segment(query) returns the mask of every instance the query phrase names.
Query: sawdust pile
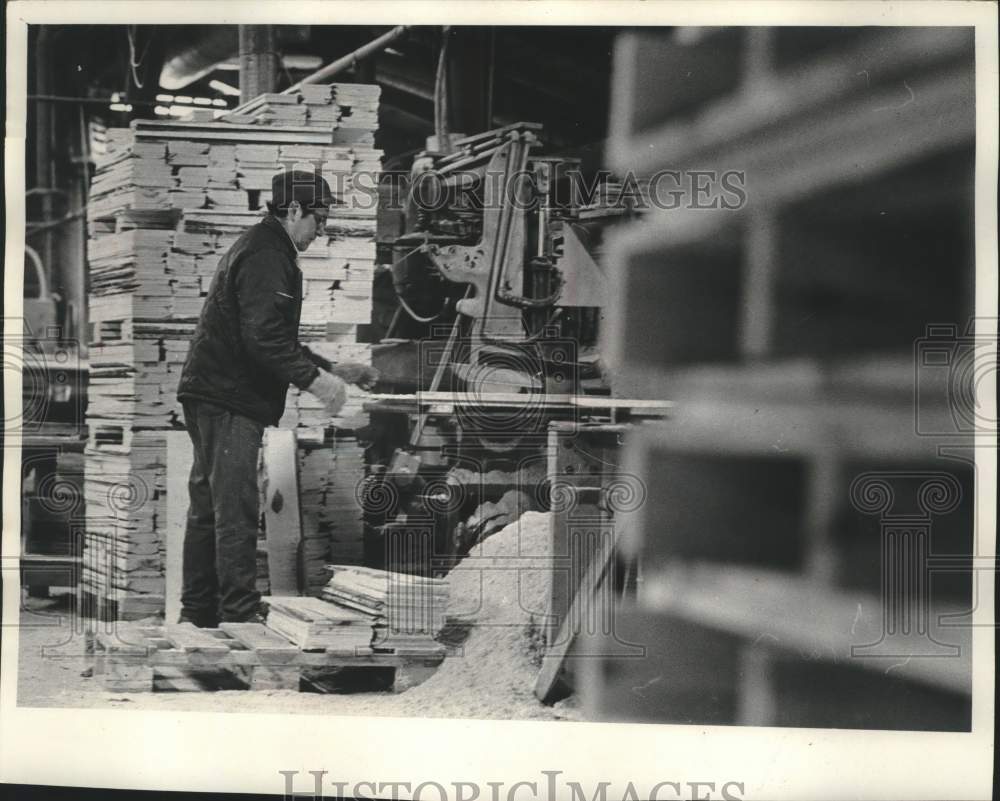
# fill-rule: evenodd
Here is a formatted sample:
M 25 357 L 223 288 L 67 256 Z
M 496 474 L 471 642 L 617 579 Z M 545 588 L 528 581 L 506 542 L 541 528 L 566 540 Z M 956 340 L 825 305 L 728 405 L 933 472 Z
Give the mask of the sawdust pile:
M 448 657 L 431 678 L 395 698 L 396 711 L 403 714 L 489 718 L 546 719 L 569 717 L 570 709 L 545 707 L 532 695 L 538 671 L 540 642 L 537 631 L 546 611 L 552 566 L 548 513 L 529 512 L 475 547 L 449 574 L 450 597 L 445 638 L 457 640 L 467 634 L 457 653 Z
M 109 695 L 102 691 L 100 680 L 92 677 L 87 659 L 43 659 L 39 656 L 69 635 L 65 630 L 35 623 L 38 617 L 26 617 L 20 634 L 18 703 L 31 706 L 117 708 L 152 710 L 217 712 L 230 711 L 265 712 L 442 718 L 583 720 L 574 697 L 548 708 L 533 696 L 541 650 L 538 625 L 546 612 L 551 576 L 549 520 L 547 513 L 529 512 L 480 544 L 450 572 L 449 623 L 441 638 L 452 644 L 452 653 L 426 681 L 396 695 L 383 690 L 328 694 L 280 690 L 268 691 L 222 690 L 215 692 L 164 692 Z M 60 611 L 58 620 L 71 621 L 72 615 Z

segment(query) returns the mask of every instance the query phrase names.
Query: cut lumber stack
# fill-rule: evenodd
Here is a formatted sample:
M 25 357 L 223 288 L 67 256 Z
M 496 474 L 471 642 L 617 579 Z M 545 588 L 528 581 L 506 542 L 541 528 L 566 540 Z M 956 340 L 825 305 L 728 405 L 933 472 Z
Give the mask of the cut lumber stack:
M 112 604 L 115 613 L 126 618 L 139 618 L 162 611 L 165 593 L 163 571 L 165 544 L 160 530 L 166 515 L 165 492 L 165 439 L 156 432 L 133 432 L 110 421 L 90 421 L 90 437 L 85 452 L 84 498 L 86 505 L 86 528 L 82 577 L 83 589 L 103 605 Z
M 269 196 L 274 173 L 292 168 L 323 172 L 335 195 L 343 201 L 329 222 L 331 238 L 336 241 L 374 230 L 381 152 L 367 144 L 315 141 L 318 134 L 303 128 L 292 129 L 258 126 L 232 126 L 219 122 L 190 123 L 135 120 L 129 129 L 109 129 L 109 154 L 98 163 L 87 213 L 92 231 L 106 233 L 116 229 L 116 214 L 125 210 L 160 212 L 171 209 L 212 209 L 218 211 L 246 212 L 261 209 Z M 189 141 L 172 137 L 209 137 L 204 141 Z M 217 138 L 227 133 L 238 138 L 235 142 Z M 359 255 L 359 250 L 343 249 L 343 255 Z
M 393 649 L 397 652 L 413 649 L 427 648 L 443 627 L 449 598 L 449 586 L 446 579 L 437 579 L 347 565 L 329 565 L 333 575 L 322 592 L 321 597 L 336 605 L 369 615 L 376 627 L 376 636 L 372 646 L 377 650 L 381 648 Z
M 293 93 L 279 94 L 263 94 L 238 107 L 222 118 L 227 121 L 240 124 L 283 125 L 303 126 L 331 132 L 335 144 L 346 142 L 360 144 L 373 144 L 377 121 L 380 86 L 364 84 L 337 84 L 333 85 L 309 84 L 301 87 Z
M 373 636 L 372 620 L 367 616 L 315 598 L 275 596 L 264 599 L 269 606 L 266 626 L 287 638 L 304 651 L 319 650 L 346 651 L 367 650 L 371 647 Z
M 338 436 L 331 444 L 299 445 L 300 503 L 303 534 L 302 545 L 306 587 L 310 593 L 318 595 L 325 585 L 329 575 L 325 565 L 331 560 L 348 564 L 360 564 L 363 560 L 363 529 L 362 512 L 358 497 L 358 487 L 364 476 L 364 450 L 352 436 Z
M 103 220 L 116 211 L 127 208 L 138 210 L 160 211 L 170 207 L 169 191 L 178 184 L 166 159 L 166 145 L 161 142 L 135 142 L 131 129 L 108 129 L 105 155 L 97 161 L 97 169 L 91 184 L 87 210 L 89 220 Z
M 341 203 L 333 208 L 326 233 L 300 258 L 305 293 L 300 330 L 301 341 L 335 361 L 370 361 L 370 347 L 357 344 L 357 325 L 370 322 L 377 194 L 362 189 L 376 186 L 382 153 L 372 147 L 377 115 L 378 87 L 344 89 L 343 96 L 359 103 L 336 105 L 337 87 L 319 86 L 294 97 L 306 116 L 300 121 L 288 110 L 252 122 L 136 120 L 128 129 L 108 129 L 106 152 L 98 161 L 88 205 L 90 359 L 89 440 L 86 451 L 87 549 L 83 584 L 109 614 L 130 618 L 129 607 L 140 617 L 162 610 L 165 509 L 165 431 L 183 426 L 183 415 L 175 394 L 188 346 L 219 259 L 247 228 L 260 221 L 274 173 L 293 167 L 322 171 Z M 326 427 L 356 428 L 368 422 L 360 413 L 364 395 L 356 389 L 344 413 L 334 421 L 324 417 L 310 396 L 293 391 L 282 427 L 303 428 L 301 462 L 310 464 L 299 484 L 309 502 L 304 515 L 311 557 L 306 566 L 317 590 L 322 585 L 322 566 L 332 557 L 351 562 L 359 548 L 353 540 L 361 510 L 344 513 L 343 499 L 363 477 L 363 465 L 350 438 L 337 453 Z M 339 530 L 323 507 L 331 497 L 349 533 Z M 323 461 L 315 449 L 329 450 L 324 469 L 311 469 Z M 337 550 L 330 552 L 328 537 L 343 537 Z M 323 113 L 323 97 L 335 109 Z M 345 469 L 359 471 L 348 479 Z

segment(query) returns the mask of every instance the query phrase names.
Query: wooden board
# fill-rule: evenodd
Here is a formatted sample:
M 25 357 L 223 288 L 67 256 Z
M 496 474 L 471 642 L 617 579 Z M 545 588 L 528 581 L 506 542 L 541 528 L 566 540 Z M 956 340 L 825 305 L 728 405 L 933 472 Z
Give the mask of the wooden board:
M 132 623 L 118 621 L 109 629 L 99 628 L 96 632 L 97 641 L 107 653 L 112 654 L 130 656 L 145 656 L 156 647 L 149 642 L 143 629 Z
M 166 625 L 164 629 L 164 635 L 167 640 L 188 655 L 195 654 L 205 657 L 220 657 L 229 654 L 229 646 L 215 637 L 189 623 Z
M 547 452 L 547 477 L 552 487 L 572 488 L 572 502 L 554 504 L 550 517 L 551 552 L 555 558 L 571 565 L 570 569 L 554 571 L 549 592 L 549 619 L 545 630 L 547 645 L 556 642 L 560 628 L 567 617 L 575 594 L 588 566 L 586 543 L 589 532 L 606 528 L 609 532 L 613 530 L 614 509 L 609 509 L 604 492 L 612 485 L 623 487 L 633 485 L 636 480 L 621 468 L 621 446 L 625 436 L 635 428 L 630 424 L 588 424 L 576 422 L 558 421 L 549 424 Z M 582 529 L 578 525 L 584 518 L 589 524 Z
M 411 413 L 442 414 L 454 414 L 456 408 L 473 406 L 506 409 L 513 407 L 522 408 L 526 401 L 552 409 L 578 409 L 582 411 L 606 412 L 612 415 L 625 414 L 635 417 L 663 417 L 676 405 L 671 401 L 612 398 L 605 396 L 503 393 L 478 393 L 474 395 L 458 392 L 422 392 L 418 394 L 372 394 L 363 405 L 365 412 L 380 412 L 389 411 Z
M 177 139 L 185 140 L 192 139 L 220 140 L 226 142 L 249 142 L 330 144 L 330 134 L 314 128 L 305 133 L 297 133 L 293 136 L 274 132 L 263 126 L 248 126 L 257 130 L 237 131 L 203 129 L 178 131 L 172 130 L 136 131 L 138 138 Z
M 180 616 L 183 572 L 183 547 L 189 501 L 188 481 L 193 459 L 193 446 L 186 430 L 166 433 L 167 451 L 167 516 L 165 536 L 166 551 L 165 566 L 165 621 L 176 622 Z
M 828 588 L 808 577 L 793 576 L 774 570 L 708 562 L 681 565 L 644 572 L 642 600 L 643 607 L 741 638 L 775 653 L 814 654 L 814 660 L 837 662 L 884 675 L 891 666 L 891 677 L 928 685 L 950 692 L 971 695 L 971 627 L 948 616 L 959 616 L 967 610 L 939 603 L 927 607 L 927 636 L 917 633 L 916 624 L 912 638 L 887 634 L 884 630 L 882 599 L 865 591 Z M 887 656 L 870 645 L 884 642 Z
M 602 583 L 612 562 L 615 551 L 614 547 L 602 548 L 593 558 L 581 581 L 569 611 L 554 642 L 544 655 L 542 665 L 536 681 L 534 692 L 537 698 L 544 703 L 550 703 L 558 692 L 560 674 L 577 634 L 576 628 L 580 622 L 587 619 L 596 594 Z M 604 538 L 598 541 L 603 545 Z
M 287 613 L 306 621 L 316 621 L 327 622 L 337 625 L 370 621 L 369 616 L 311 597 L 283 597 L 273 595 L 263 599 L 269 606 L 280 608 Z
M 301 524 L 297 470 L 296 436 L 294 431 L 269 428 L 265 432 L 263 447 L 263 463 L 264 511 L 271 595 L 296 595 L 300 590 L 300 558 Z
M 294 660 L 299 651 L 295 646 L 283 637 L 258 623 L 221 623 L 220 629 L 245 646 L 256 653 L 265 661 L 277 664 L 285 664 Z
M 630 408 L 667 410 L 675 404 L 670 401 L 614 398 L 607 396 L 563 394 L 548 394 L 538 399 L 548 403 L 585 408 Z M 461 402 L 469 397 L 467 393 L 442 391 L 436 392 L 427 391 L 415 395 L 373 394 L 369 397 L 371 402 L 390 401 L 407 401 L 417 403 L 450 403 Z M 526 395 L 519 393 L 482 393 L 475 396 L 477 401 L 485 404 L 510 405 L 523 405 Z

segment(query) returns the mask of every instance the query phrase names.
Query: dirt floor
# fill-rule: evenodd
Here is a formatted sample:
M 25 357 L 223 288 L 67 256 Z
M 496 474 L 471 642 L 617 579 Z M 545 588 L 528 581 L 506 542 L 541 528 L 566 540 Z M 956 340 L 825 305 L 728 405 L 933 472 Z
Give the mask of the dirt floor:
M 540 662 L 538 623 L 545 609 L 551 565 L 547 514 L 529 513 L 480 544 L 451 572 L 448 623 L 441 639 L 449 645 L 450 654 L 431 675 L 399 674 L 395 691 L 383 689 L 387 685 L 385 670 L 359 669 L 346 671 L 323 682 L 338 691 L 331 693 L 229 689 L 209 691 L 162 691 L 126 694 L 105 692 L 84 652 L 83 621 L 73 620 L 69 595 L 27 600 L 21 614 L 18 689 L 19 706 L 225 712 L 229 711 L 442 718 L 581 720 L 572 697 L 554 706 L 541 705 L 532 693 Z

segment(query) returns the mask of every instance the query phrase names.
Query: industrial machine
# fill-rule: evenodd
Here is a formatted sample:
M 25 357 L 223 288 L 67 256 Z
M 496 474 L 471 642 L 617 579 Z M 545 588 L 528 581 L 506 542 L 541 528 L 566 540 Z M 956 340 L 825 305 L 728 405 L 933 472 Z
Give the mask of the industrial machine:
M 31 595 L 45 595 L 51 586 L 76 586 L 82 542 L 84 417 L 86 402 L 87 367 L 77 344 L 64 335 L 74 306 L 49 289 L 49 274 L 38 252 L 26 245 L 24 268 L 24 320 L 20 337 L 15 331 L 4 337 L 5 360 L 19 369 L 22 383 L 22 402 L 20 415 L 7 414 L 10 443 L 20 445 L 22 472 L 22 503 L 21 558 L 22 586 Z
M 580 219 L 574 175 L 576 161 L 539 155 L 541 125 L 520 123 L 453 141 L 446 152 L 424 152 L 414 159 L 405 207 L 405 232 L 392 242 L 392 278 L 399 306 L 390 329 L 409 331 L 410 338 L 384 340 L 372 357 L 387 383 L 408 375 L 416 394 L 379 395 L 366 407 L 372 414 L 370 473 L 362 492 L 369 563 L 416 572 L 441 570 L 482 538 L 529 510 L 548 508 L 545 453 L 549 422 L 576 419 L 588 408 L 579 404 L 580 397 L 609 398 L 597 361 L 598 322 L 606 293 L 604 274 L 587 248 L 596 233 Z

